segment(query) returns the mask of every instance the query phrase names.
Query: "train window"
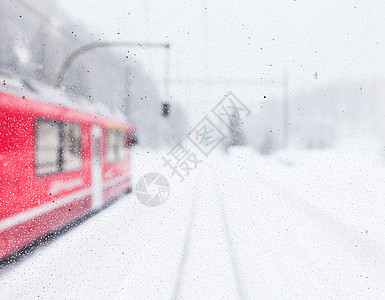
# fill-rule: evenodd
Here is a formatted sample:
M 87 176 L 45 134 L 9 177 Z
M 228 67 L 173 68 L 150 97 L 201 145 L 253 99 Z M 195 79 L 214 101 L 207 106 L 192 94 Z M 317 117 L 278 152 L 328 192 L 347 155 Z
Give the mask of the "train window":
M 106 156 L 107 162 L 111 163 L 111 162 L 115 161 L 115 131 L 111 129 L 108 129 L 107 132 L 107 153 L 107 158 Z
M 77 170 L 81 168 L 82 161 L 81 156 L 81 130 L 80 125 L 72 123 L 65 123 L 60 121 L 38 120 L 36 124 L 36 152 L 35 156 L 36 174 L 39 176 L 60 172 L 64 172 Z
M 117 130 L 116 133 L 117 155 L 117 160 L 124 160 L 126 151 L 125 146 L 125 132 L 120 130 Z
M 136 135 L 135 130 L 131 130 L 133 131 L 128 131 L 126 134 L 126 142 L 125 146 L 128 153 L 128 148 L 129 148 L 137 144 L 138 142 L 137 136 Z
M 125 145 L 126 134 L 124 131 L 115 129 L 108 129 L 107 132 L 107 162 L 112 163 L 112 162 L 124 160 L 126 158 L 127 150 L 126 146 Z
M 46 174 L 58 172 L 60 167 L 60 156 L 59 152 L 60 148 L 60 123 L 53 121 L 45 121 L 39 120 L 36 125 L 36 169 L 37 175 L 46 175 Z
M 68 123 L 64 123 L 63 130 L 63 137 L 62 142 L 63 140 L 63 171 L 71 171 L 79 169 L 81 166 L 81 132 L 79 124 Z

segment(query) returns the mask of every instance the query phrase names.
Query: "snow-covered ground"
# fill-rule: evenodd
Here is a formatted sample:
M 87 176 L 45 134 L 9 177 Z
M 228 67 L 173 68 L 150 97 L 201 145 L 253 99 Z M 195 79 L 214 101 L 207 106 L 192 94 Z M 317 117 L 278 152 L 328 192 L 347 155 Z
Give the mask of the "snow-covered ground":
M 329 150 L 309 151 L 288 150 L 269 156 L 261 156 L 248 147 L 231 148 L 229 155 L 219 151 L 212 154 L 181 184 L 176 177 L 170 178 L 171 171 L 163 166 L 161 156 L 165 153 L 136 148 L 133 152 L 135 183 L 142 174 L 157 170 L 169 178 L 171 190 L 170 198 L 159 207 L 152 208 L 141 204 L 132 193 L 57 239 L 35 251 L 20 262 L 0 271 L 0 299 L 38 298 L 93 299 L 115 298 L 120 299 L 179 299 L 334 298 L 379 298 L 385 295 L 385 171 L 383 147 L 364 140 L 342 144 Z

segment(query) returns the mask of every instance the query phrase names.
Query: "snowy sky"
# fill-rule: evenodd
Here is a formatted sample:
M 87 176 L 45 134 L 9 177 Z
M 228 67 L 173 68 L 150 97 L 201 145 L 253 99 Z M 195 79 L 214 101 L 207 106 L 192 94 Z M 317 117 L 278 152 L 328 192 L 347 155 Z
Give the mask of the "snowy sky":
M 234 1 L 230 0 L 172 1 L 142 0 L 143 1 L 63 0 L 59 4 L 79 23 L 83 23 L 95 34 L 105 40 L 170 42 L 172 46 L 171 51 L 171 78 L 220 78 L 266 82 L 272 81 L 279 82 L 286 71 L 289 76 L 289 88 L 291 94 L 302 88 L 309 89 L 319 85 L 343 79 L 354 80 L 369 80 L 375 78 L 384 77 L 385 57 L 385 2 L 380 0 L 312 0 Z M 281 94 L 282 86 L 278 84 L 258 86 L 218 84 L 210 87 L 208 97 L 225 94 L 229 89 L 234 89 L 245 97 L 255 94 L 270 92 Z M 137 58 L 144 66 L 149 75 L 163 80 L 164 51 L 147 50 L 141 52 L 137 50 Z M 190 86 L 173 84 L 170 92 L 176 98 L 190 97 L 189 102 L 204 96 L 198 92 L 203 87 L 196 85 Z

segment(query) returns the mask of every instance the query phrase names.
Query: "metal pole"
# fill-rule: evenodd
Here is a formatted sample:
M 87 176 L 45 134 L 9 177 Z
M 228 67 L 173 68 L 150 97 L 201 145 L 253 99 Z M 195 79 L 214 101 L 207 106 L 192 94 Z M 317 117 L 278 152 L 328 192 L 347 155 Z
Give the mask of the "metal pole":
M 283 84 L 283 128 L 282 126 L 283 132 L 283 148 L 287 148 L 288 144 L 289 132 L 289 127 L 288 129 L 289 123 L 289 109 L 288 96 L 289 98 L 288 91 L 288 75 L 285 71 L 284 75 Z
M 208 78 L 210 77 L 208 64 L 209 66 L 209 59 L 208 38 L 208 11 L 207 13 L 208 5 L 207 0 L 202 0 L 202 19 L 203 41 L 203 53 L 204 71 L 205 77 Z M 208 98 L 208 84 L 207 80 L 204 84 L 204 89 L 205 97 Z
M 55 85 L 54 83 L 55 88 L 61 88 L 63 82 L 64 76 L 68 70 L 74 60 L 79 56 L 84 53 L 97 48 L 110 47 L 121 47 L 126 46 L 132 48 L 164 48 L 168 50 L 170 48 L 170 44 L 166 43 L 165 44 L 161 43 L 148 43 L 150 42 L 145 43 L 125 42 L 93 42 L 82 46 L 71 53 L 66 59 L 63 63 L 55 79 Z
M 165 47 L 166 49 L 165 54 L 164 79 L 164 90 L 166 101 L 169 101 L 170 99 L 170 68 L 171 70 L 170 62 L 171 64 L 170 57 L 169 45 L 168 43 Z

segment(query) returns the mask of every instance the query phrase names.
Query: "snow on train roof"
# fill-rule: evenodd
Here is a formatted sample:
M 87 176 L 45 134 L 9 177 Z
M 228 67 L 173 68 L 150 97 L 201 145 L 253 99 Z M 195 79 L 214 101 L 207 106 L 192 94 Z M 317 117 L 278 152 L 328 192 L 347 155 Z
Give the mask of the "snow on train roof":
M 6 74 L 0 73 L 0 91 L 16 94 L 28 98 L 42 101 L 46 103 L 54 104 L 64 106 L 71 109 L 76 109 L 81 111 L 102 116 L 116 119 L 116 120 L 125 122 L 127 121 L 123 114 L 119 111 L 113 111 L 105 105 L 99 102 L 92 102 L 87 98 L 68 93 L 63 89 L 55 89 L 55 88 L 36 81 L 32 81 L 19 78 Z

